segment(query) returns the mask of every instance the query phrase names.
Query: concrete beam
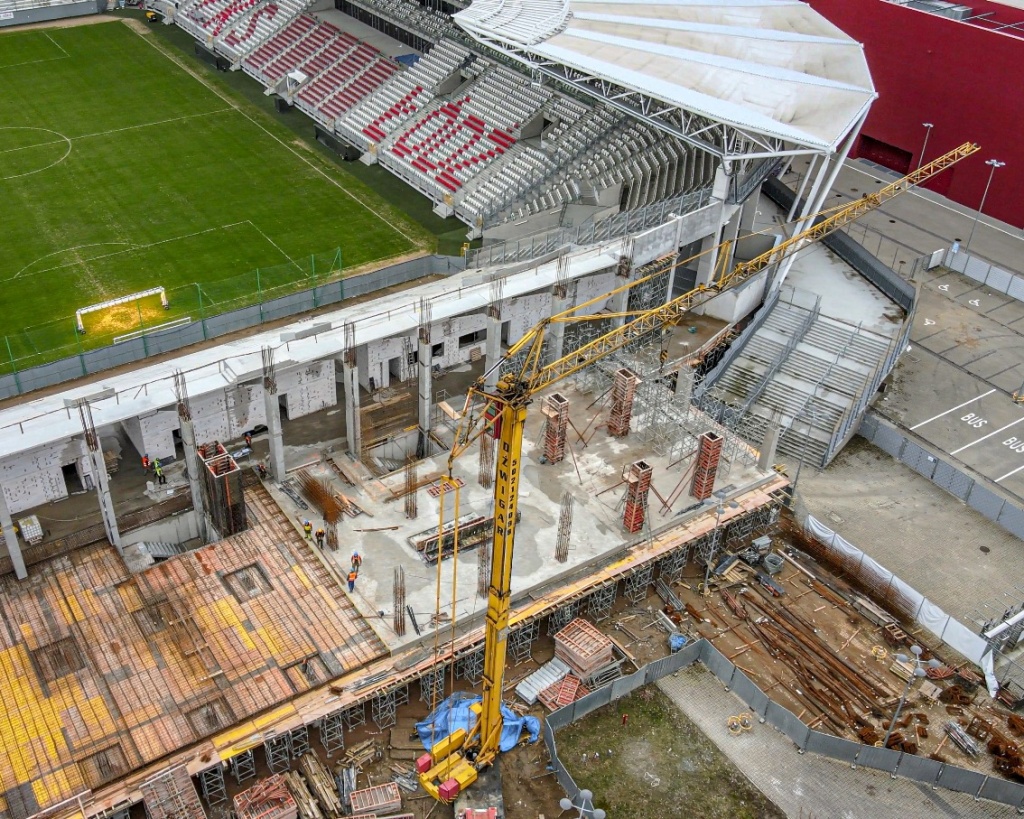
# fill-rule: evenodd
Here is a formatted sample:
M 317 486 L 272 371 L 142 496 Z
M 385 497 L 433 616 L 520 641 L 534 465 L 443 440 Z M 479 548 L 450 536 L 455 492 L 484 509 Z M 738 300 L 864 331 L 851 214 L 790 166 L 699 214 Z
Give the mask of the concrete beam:
M 0 526 L 15 575 L 20 580 L 26 579 L 28 575 L 26 567 L 12 519 L 1 486 L 0 489 Z

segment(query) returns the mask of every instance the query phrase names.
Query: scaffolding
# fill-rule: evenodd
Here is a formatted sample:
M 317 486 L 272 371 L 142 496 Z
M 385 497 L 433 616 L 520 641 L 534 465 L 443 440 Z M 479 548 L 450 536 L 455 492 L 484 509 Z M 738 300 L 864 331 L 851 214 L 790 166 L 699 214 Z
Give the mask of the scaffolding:
M 444 698 L 445 665 L 437 663 L 419 677 L 420 691 L 420 700 L 432 709 Z
M 484 648 L 474 648 L 456 656 L 455 663 L 455 674 L 457 678 L 469 681 L 474 688 L 483 679 L 484 657 Z
M 570 548 L 570 541 L 573 518 L 574 497 L 569 491 L 565 491 L 562 496 L 558 527 L 555 555 L 555 559 L 561 564 L 567 561 Z
M 545 398 L 542 404 L 541 412 L 546 418 L 544 440 L 544 457 L 548 463 L 555 464 L 564 460 L 566 436 L 569 420 L 569 401 L 559 393 L 553 393 Z
M 199 780 L 202 796 L 211 808 L 229 801 L 223 766 L 219 763 L 209 768 L 205 769 L 199 773 Z
M 272 773 L 282 773 L 290 769 L 290 743 L 288 734 L 269 736 L 264 742 L 264 749 L 268 767 Z
M 321 745 L 329 758 L 345 747 L 343 729 L 344 724 L 343 711 L 339 710 L 324 716 L 319 720 L 318 729 Z
M 648 588 L 652 580 L 654 566 L 652 562 L 637 568 L 625 577 L 623 583 L 623 596 L 635 605 L 639 603 L 646 598 Z
M 365 701 L 363 701 L 343 710 L 341 713 L 342 719 L 347 729 L 352 730 L 366 723 L 365 707 Z
M 617 594 L 617 581 L 611 580 L 601 586 L 586 598 L 588 616 L 595 622 L 602 622 L 610 617 Z
M 395 725 L 397 721 L 397 706 L 396 689 L 392 688 L 381 692 L 370 699 L 371 710 L 371 718 L 380 730 L 384 730 Z
M 215 530 L 222 539 L 247 529 L 245 500 L 242 485 L 242 474 L 236 462 L 219 442 L 200 445 L 197 449 L 204 466 L 202 470 L 205 507 Z
M 232 775 L 239 785 L 248 780 L 256 777 L 255 760 L 254 750 L 250 748 L 230 758 L 229 764 Z
M 140 787 L 148 819 L 206 819 L 206 815 L 187 770 L 183 764 L 166 770 L 143 782 Z
M 580 600 L 573 600 L 565 605 L 551 612 L 548 618 L 547 635 L 552 636 L 577 617 L 580 607 Z
M 507 648 L 508 653 L 516 664 L 529 660 L 532 656 L 532 646 L 539 634 L 539 623 L 536 619 L 511 632 L 508 639 Z
M 682 574 L 689 560 L 690 544 L 685 544 L 666 555 L 659 563 L 659 577 L 670 583 L 676 582 L 682 579 Z

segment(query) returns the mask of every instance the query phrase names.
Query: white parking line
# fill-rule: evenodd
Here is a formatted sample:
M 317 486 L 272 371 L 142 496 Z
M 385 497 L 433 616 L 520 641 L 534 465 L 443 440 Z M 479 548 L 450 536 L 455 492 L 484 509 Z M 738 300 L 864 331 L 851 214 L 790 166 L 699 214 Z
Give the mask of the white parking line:
M 920 427 L 972 403 L 985 397 L 995 392 L 995 389 L 992 389 L 987 392 L 975 398 L 964 402 L 928 419 L 910 427 L 911 430 L 915 430 Z
M 996 479 L 995 482 L 998 483 L 1004 479 L 1009 477 L 1024 469 L 1024 465 L 1023 465 L 1011 471 Z
M 1024 421 L 1024 417 L 1023 417 L 1007 425 L 969 443 L 951 452 L 950 454 L 954 455 L 1001 432 Z

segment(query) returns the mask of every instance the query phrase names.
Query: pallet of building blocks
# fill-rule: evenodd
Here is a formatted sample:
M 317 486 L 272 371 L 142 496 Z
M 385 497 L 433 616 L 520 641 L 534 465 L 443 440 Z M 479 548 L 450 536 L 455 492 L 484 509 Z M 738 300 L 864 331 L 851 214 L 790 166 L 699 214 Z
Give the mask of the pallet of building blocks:
M 612 641 L 589 622 L 578 617 L 567 625 L 555 635 L 555 655 L 577 672 L 579 678 L 585 678 L 598 669 L 610 664 L 615 660 Z
M 576 676 L 569 675 L 538 693 L 538 698 L 549 710 L 554 711 L 591 693 Z
M 260 781 L 254 786 L 236 795 L 233 800 L 235 812 L 239 819 L 297 819 L 297 807 L 283 776 L 278 774 Z
M 363 813 L 374 813 L 378 814 L 401 809 L 401 795 L 397 784 L 390 782 L 385 784 L 370 787 L 352 792 L 350 796 L 351 808 L 355 814 Z

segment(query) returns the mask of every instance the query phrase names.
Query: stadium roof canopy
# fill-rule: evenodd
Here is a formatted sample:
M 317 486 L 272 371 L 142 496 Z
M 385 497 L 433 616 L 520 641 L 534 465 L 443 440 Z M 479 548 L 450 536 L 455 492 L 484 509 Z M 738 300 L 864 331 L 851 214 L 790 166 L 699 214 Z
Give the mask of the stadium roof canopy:
M 725 159 L 807 153 L 832 153 L 865 114 L 876 96 L 862 46 L 804 3 L 796 0 L 477 0 L 453 16 L 457 24 L 478 41 L 529 65 L 539 80 L 541 74 L 556 78 Z

